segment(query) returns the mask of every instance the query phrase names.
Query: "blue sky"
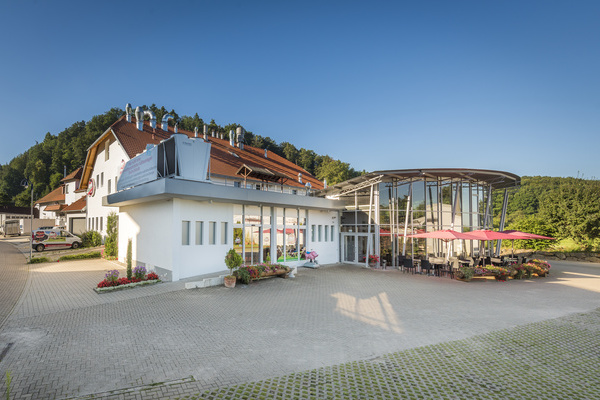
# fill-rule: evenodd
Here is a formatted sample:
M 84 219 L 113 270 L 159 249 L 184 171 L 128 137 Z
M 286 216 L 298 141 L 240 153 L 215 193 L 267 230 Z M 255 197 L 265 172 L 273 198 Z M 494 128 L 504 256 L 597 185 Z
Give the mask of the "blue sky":
M 133 106 L 156 103 L 185 115 L 199 114 L 205 120 L 215 119 L 218 124 L 238 123 L 254 133 L 295 144 L 349 163 L 358 170 L 448 167 L 504 170 L 520 175 L 578 176 L 600 179 L 600 23 L 600 1 L 517 1 L 277 2 L 273 1 L 73 2 L 14 1 L 0 0 L 0 38 L 0 121 L 0 164 L 5 164 L 49 133 L 56 134 L 74 123 L 131 102 Z

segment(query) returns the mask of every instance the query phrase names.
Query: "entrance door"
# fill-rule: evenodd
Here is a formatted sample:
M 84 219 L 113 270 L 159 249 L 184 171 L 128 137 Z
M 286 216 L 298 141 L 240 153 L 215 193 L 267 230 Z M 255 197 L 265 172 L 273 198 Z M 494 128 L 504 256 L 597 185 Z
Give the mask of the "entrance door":
M 245 264 L 250 265 L 256 264 L 260 262 L 260 254 L 261 250 L 260 245 L 260 226 L 246 226 L 245 229 L 244 242 L 245 240 L 245 256 L 244 258 Z
M 356 246 L 355 244 L 356 240 L 354 235 L 343 235 L 343 256 L 344 254 L 343 261 L 347 262 L 356 263 Z
M 367 248 L 368 236 L 366 235 L 361 235 L 357 237 L 358 246 L 357 251 L 357 259 L 359 263 L 365 263 L 367 258 Z

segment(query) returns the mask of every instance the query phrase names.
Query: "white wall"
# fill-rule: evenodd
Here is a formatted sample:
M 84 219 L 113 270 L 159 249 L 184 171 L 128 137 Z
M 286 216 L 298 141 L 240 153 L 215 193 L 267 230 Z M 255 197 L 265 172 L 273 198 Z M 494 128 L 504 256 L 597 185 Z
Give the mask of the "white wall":
M 81 198 L 81 197 L 86 194 L 80 192 L 78 193 L 74 192 L 77 190 L 77 180 L 67 182 L 65 185 L 65 189 L 63 189 L 65 192 L 65 204 L 69 205 Z
M 308 227 L 307 236 L 307 251 L 316 251 L 318 255 L 317 261 L 321 264 L 326 264 L 339 262 L 340 234 L 339 219 L 336 211 L 329 211 L 309 210 L 307 223 Z M 325 226 L 328 226 L 328 240 L 325 242 Z M 321 226 L 321 240 L 319 242 L 318 231 L 319 226 Z M 315 227 L 315 241 L 312 236 L 313 224 Z M 332 238 L 331 231 L 332 224 L 334 227 L 334 233 Z
M 108 207 L 102 206 L 102 197 L 109 195 L 109 179 L 110 181 L 110 193 L 116 192 L 116 180 L 120 173 L 122 161 L 129 161 L 128 157 L 123 149 L 113 136 L 110 136 L 109 159 L 105 161 L 105 149 L 104 142 L 100 143 L 98 149 L 91 176 L 96 186 L 95 194 L 92 196 L 87 196 L 87 229 L 99 231 L 104 237 L 106 233 L 107 216 L 113 211 L 118 213 L 118 207 Z M 90 224 L 90 218 L 94 218 L 93 224 Z M 102 217 L 102 226 L 100 226 L 100 217 Z M 96 218 L 98 222 L 96 225 Z

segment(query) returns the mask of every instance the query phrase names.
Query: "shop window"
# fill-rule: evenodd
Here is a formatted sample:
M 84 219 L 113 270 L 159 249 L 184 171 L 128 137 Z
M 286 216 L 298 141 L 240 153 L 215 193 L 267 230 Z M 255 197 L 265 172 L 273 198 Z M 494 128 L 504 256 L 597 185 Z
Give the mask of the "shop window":
M 324 241 L 327 242 L 329 241 L 329 226 L 325 225 L 324 228 Z
M 316 225 L 312 224 L 314 225 L 311 225 L 311 242 L 315 242 L 316 240 Z
M 189 245 L 190 243 L 190 221 L 182 221 L 182 245 Z
M 334 241 L 334 225 L 331 225 L 330 230 L 330 235 L 331 241 Z
M 321 242 L 322 240 L 322 225 L 318 225 L 318 241 Z

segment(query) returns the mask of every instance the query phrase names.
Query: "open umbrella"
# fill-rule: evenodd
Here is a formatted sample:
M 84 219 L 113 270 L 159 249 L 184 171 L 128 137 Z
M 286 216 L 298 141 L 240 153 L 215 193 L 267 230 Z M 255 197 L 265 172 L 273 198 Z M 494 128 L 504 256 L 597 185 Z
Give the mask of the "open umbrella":
M 514 239 L 527 240 L 531 239 L 536 240 L 555 240 L 555 238 L 529 233 L 523 232 L 516 230 L 506 230 L 502 231 L 499 231 L 515 237 L 511 239 L 512 243 L 512 254 L 514 258 Z
M 436 231 L 406 235 L 407 237 L 418 238 L 429 238 L 440 239 L 446 242 L 453 240 L 459 239 L 468 240 L 475 240 L 469 234 L 452 230 L 439 230 Z M 446 262 L 449 260 L 449 252 L 447 252 Z
M 489 230 L 474 230 L 465 234 L 470 235 L 472 240 L 490 241 L 493 240 L 507 240 L 522 239 L 526 239 L 528 238 L 524 235 L 511 234 L 507 233 Z

